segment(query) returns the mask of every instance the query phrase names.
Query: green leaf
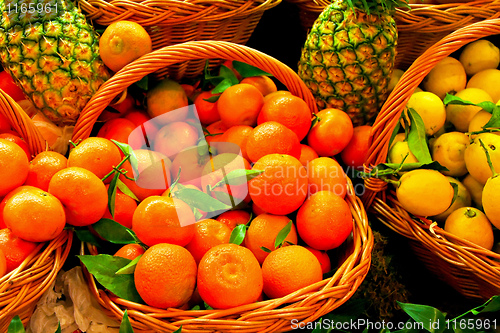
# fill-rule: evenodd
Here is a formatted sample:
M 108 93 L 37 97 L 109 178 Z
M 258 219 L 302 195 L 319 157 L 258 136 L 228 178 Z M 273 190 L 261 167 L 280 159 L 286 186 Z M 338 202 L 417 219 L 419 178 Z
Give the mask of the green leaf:
M 247 227 L 243 224 L 239 224 L 233 229 L 230 236 L 229 243 L 240 245 L 241 245 L 244 239 L 246 232 Z
M 74 231 L 78 239 L 82 242 L 89 243 L 95 246 L 99 247 L 98 240 L 88 229 L 76 229 L 75 227 Z
M 148 76 L 144 76 L 142 79 L 136 82 L 135 83 L 136 86 L 143 90 L 148 91 L 149 87 L 149 81 Z
M 181 324 L 180 328 L 173 332 L 174 333 L 182 333 L 182 326 Z
M 408 143 L 410 151 L 412 152 L 419 162 L 424 163 L 431 163 L 432 159 L 427 142 L 424 122 L 420 116 L 416 111 L 409 107 L 408 111 L 408 115 L 411 123 L 410 126 L 410 130 L 408 134 Z
M 116 183 L 119 190 L 126 195 L 137 201 L 140 201 L 132 191 L 127 187 L 125 183 L 124 183 L 118 178 L 117 182 Z
M 490 113 L 493 113 L 493 111 L 496 107 L 495 103 L 488 101 L 481 102 L 479 103 L 475 103 L 461 99 L 461 98 L 454 95 L 451 95 L 447 93 L 444 99 L 443 98 L 443 103 L 446 105 L 471 105 L 480 107 L 486 111 Z
M 7 333 L 25 333 L 25 330 L 19 315 L 16 315 L 11 321 L 9 325 Z
M 212 310 L 214 309 L 210 306 L 205 302 L 204 301 L 204 306 L 206 310 Z
M 289 234 L 291 230 L 293 222 L 290 220 L 285 227 L 282 228 L 278 234 L 275 240 L 275 245 L 274 243 L 275 249 L 276 249 L 280 247 L 283 243 L 286 238 Z
M 263 173 L 265 170 L 255 170 L 237 169 L 231 171 L 227 174 L 218 182 L 211 188 L 215 188 L 224 185 L 228 185 L 235 186 L 244 184 Z
M 233 85 L 230 80 L 226 79 L 224 79 L 213 89 L 211 91 L 212 94 L 218 94 L 224 92 L 225 90 Z
M 55 332 L 56 333 L 61 333 L 61 329 L 60 322 L 58 322 L 58 327 Z
M 136 156 L 131 146 L 125 143 L 122 143 L 115 140 L 111 139 L 112 143 L 113 141 L 123 153 L 124 155 L 129 157 L 129 161 L 134 171 L 135 175 L 138 175 L 138 161 Z
M 185 188 L 177 191 L 175 197 L 183 201 L 191 207 L 193 207 L 205 212 L 212 212 L 220 210 L 231 209 L 231 206 L 227 205 L 205 193 L 196 189 Z
M 131 324 L 128 317 L 128 313 L 126 309 L 125 311 L 120 325 L 119 333 L 132 333 L 134 332 Z
M 220 95 L 216 94 L 218 95 L 214 95 L 208 98 L 202 100 L 212 103 L 215 103 L 220 97 Z
M 129 263 L 125 266 L 119 269 L 116 273 L 117 275 L 126 274 L 133 274 L 135 270 L 135 268 L 139 260 L 142 256 L 143 255 L 140 255 L 135 258 Z
M 387 147 L 391 147 L 391 146 L 396 136 L 399 132 L 401 126 L 400 122 L 397 122 L 397 123 L 391 135 L 391 137 L 389 141 L 389 146 Z
M 93 229 L 103 238 L 108 241 L 115 244 L 131 244 L 139 242 L 137 238 L 132 230 L 110 219 L 103 218 L 92 225 Z
M 404 311 L 414 320 L 418 323 L 422 323 L 423 327 L 428 331 L 432 333 L 439 333 L 443 332 L 446 328 L 445 315 L 437 309 L 433 307 L 425 305 L 420 305 L 414 304 L 397 302 Z
M 394 174 L 398 172 L 402 172 L 414 170 L 419 169 L 427 169 L 439 171 L 448 171 L 448 169 L 440 164 L 436 161 L 429 163 L 407 163 L 403 164 L 395 163 L 382 163 L 377 165 L 372 169 L 370 173 L 359 172 L 360 178 L 368 178 L 372 177 L 376 178 L 380 178 L 380 177 Z
M 273 252 L 271 250 L 267 248 L 262 246 L 263 247 L 259 247 L 265 252 L 270 253 Z
M 266 76 L 272 76 L 271 74 L 264 71 L 254 66 L 238 61 L 233 61 L 232 63 L 234 68 L 243 78 L 257 76 L 265 75 Z
M 239 83 L 238 79 L 232 69 L 224 65 L 222 65 L 219 70 L 219 76 L 224 78 L 225 80 L 229 80 L 231 84 L 231 85 L 235 85 Z
M 110 212 L 112 217 L 114 218 L 115 206 L 116 193 L 117 185 L 117 181 L 120 175 L 120 173 L 116 172 L 113 177 L 109 185 L 108 190 L 108 208 Z
M 470 314 L 479 315 L 477 314 L 488 312 L 495 312 L 500 311 L 500 295 L 495 295 L 483 304 L 470 310 L 452 320 L 456 320 Z
M 78 255 L 78 257 L 89 271 L 103 287 L 107 289 L 119 297 L 134 302 L 144 304 L 135 287 L 134 280 L 134 276 L 131 274 L 127 274 L 117 275 L 116 272 L 121 268 L 126 266 L 131 260 L 125 258 L 104 254 L 100 254 L 98 255 Z
M 450 181 L 450 185 L 453 187 L 454 193 L 451 204 L 450 203 L 450 207 L 452 206 L 455 201 L 458 195 L 458 189 L 459 191 L 458 185 L 457 183 L 451 182 Z
M 495 105 L 495 108 L 493 109 L 492 116 L 488 122 L 483 126 L 483 129 L 494 128 L 500 128 L 500 107 L 499 105 Z
M 203 215 L 197 208 L 193 208 L 193 210 L 194 216 L 196 221 L 200 220 L 203 216 Z

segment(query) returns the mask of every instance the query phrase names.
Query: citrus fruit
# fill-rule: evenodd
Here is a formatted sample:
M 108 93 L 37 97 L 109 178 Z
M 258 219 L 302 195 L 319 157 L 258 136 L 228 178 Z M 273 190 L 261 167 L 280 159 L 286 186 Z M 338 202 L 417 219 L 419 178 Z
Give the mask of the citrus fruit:
M 368 156 L 369 144 L 369 140 L 372 126 L 367 125 L 360 126 L 353 127 L 353 135 L 347 146 L 343 149 L 340 156 L 345 165 L 346 165 L 357 170 L 363 170 L 363 166 L 365 161 Z
M 453 94 L 465 88 L 467 80 L 467 75 L 463 66 L 460 61 L 452 57 L 445 57 L 436 64 L 423 80 L 423 86 L 424 90 L 436 94 L 440 99 L 444 99 L 446 93 Z
M 229 239 L 231 234 L 231 229 L 223 223 L 212 219 L 206 219 L 195 223 L 195 232 L 191 241 L 186 245 L 186 249 L 192 254 L 197 264 L 198 264 L 205 253 L 210 249 L 217 245 L 229 243 Z
M 271 93 L 278 91 L 276 85 L 272 79 L 267 76 L 263 75 L 262 75 L 260 76 L 247 77 L 241 80 L 240 83 L 253 85 L 255 87 L 261 92 L 264 97 Z
M 262 265 L 262 272 L 264 284 L 262 289 L 266 295 L 271 298 L 278 298 L 283 297 L 291 293 L 318 282 L 322 280 L 322 268 L 317 258 L 309 251 L 305 247 L 295 245 L 280 248 L 270 253 Z
M 137 263 L 134 273 L 134 278 L 135 286 L 139 294 L 146 304 L 155 307 L 164 309 L 172 307 L 179 307 L 187 303 L 193 293 L 195 287 L 197 275 L 197 268 L 196 263 L 191 254 L 183 247 L 173 244 L 167 244 L 163 243 L 154 245 L 147 249 Z
M 227 88 L 221 95 L 219 99 L 217 108 L 223 124 L 228 127 L 239 125 L 243 125 L 254 126 L 257 122 L 257 118 L 264 102 L 264 99 L 261 92 L 254 86 L 246 83 L 240 83 Z
M 134 213 L 132 223 L 132 229 L 143 243 L 149 246 L 161 243 L 168 243 L 183 246 L 187 245 L 193 238 L 195 231 L 195 220 L 194 215 L 190 207 L 185 203 L 179 199 L 163 196 L 150 196 L 142 201 L 138 206 Z
M 308 194 L 310 195 L 320 191 L 330 191 L 343 198 L 347 192 L 347 181 L 346 176 L 341 166 L 335 159 L 327 157 L 320 157 L 313 160 L 307 165 L 308 179 Z
M 78 167 L 86 169 L 92 172 L 100 179 L 101 179 L 112 171 L 113 171 L 113 167 L 117 166 L 121 160 L 121 156 L 120 151 L 114 143 L 107 139 L 96 137 L 90 137 L 80 142 L 77 146 L 70 151 L 67 163 L 68 167 Z M 107 184 L 111 181 L 112 177 L 109 177 L 104 180 Z
M 307 196 L 308 186 L 308 176 L 305 167 L 301 164 L 299 160 L 292 156 L 277 154 L 270 154 L 261 158 L 253 165 L 252 170 L 256 170 L 265 171 L 248 182 L 250 196 L 253 202 L 267 212 L 272 214 L 283 215 L 289 214 L 299 208 Z
M 146 100 L 148 114 L 157 124 L 162 125 L 185 120 L 188 113 L 188 99 L 184 90 L 180 84 L 170 79 L 166 78 L 155 85 L 152 89 L 148 90 Z
M 195 146 L 199 139 L 197 130 L 186 122 L 173 122 L 162 127 L 157 133 L 153 144 L 154 150 L 166 156 L 172 160 L 174 159 L 177 153 L 187 148 Z
M 171 174 L 175 175 L 176 178 L 178 174 L 179 176 L 178 182 L 184 185 L 193 185 L 201 189 L 201 179 L 205 165 L 210 161 L 210 156 L 207 149 L 199 149 L 199 145 L 193 147 L 187 148 L 179 152 L 172 161 L 171 170 Z
M 471 77 L 467 83 L 467 88 L 478 88 L 484 90 L 492 99 L 494 103 L 498 102 L 500 99 L 500 70 L 496 69 L 486 69 L 477 73 Z
M 143 149 L 134 150 L 134 153 L 137 159 L 137 170 L 134 171 L 129 161 L 127 161 L 122 165 L 122 169 L 126 171 L 126 175 L 136 180 L 127 179 L 124 175 L 120 175 L 120 179 L 133 193 L 140 201 L 151 195 L 160 195 L 169 187 L 171 178 L 170 170 L 171 166 L 170 160 L 162 154 L 154 151 Z
M 448 176 L 447 178 L 450 183 L 456 184 L 458 188 L 456 198 L 448 209 L 442 213 L 433 217 L 433 219 L 439 222 L 444 222 L 449 215 L 454 211 L 459 208 L 464 207 L 470 207 L 472 202 L 471 197 L 469 190 L 465 187 L 463 183 L 456 179 Z
M 388 153 L 388 159 L 389 163 L 400 164 L 417 163 L 419 161 L 410 150 L 409 145 L 407 141 L 395 141 L 392 145 Z M 403 162 L 404 159 L 404 163 Z
M 391 76 L 387 90 L 389 92 L 391 92 L 395 87 L 404 73 L 404 71 L 400 69 L 394 69 Z
M 24 184 L 37 187 L 45 191 L 49 190 L 48 189 L 49 183 L 53 175 L 59 171 L 67 167 L 67 158 L 63 155 L 59 153 L 51 151 L 45 151 L 40 153 L 30 162 L 29 167 L 29 171 L 28 176 Z
M 338 247 L 345 241 L 352 231 L 353 226 L 352 215 L 349 207 L 343 198 L 330 191 L 319 191 L 307 198 L 298 211 L 296 220 L 298 233 L 301 239 L 308 245 L 318 250 L 329 250 Z
M 103 182 L 93 173 L 85 169 L 77 167 L 69 167 L 54 174 L 49 183 L 48 192 L 61 201 L 65 211 L 67 223 L 76 226 L 85 226 L 93 224 L 102 218 L 106 210 L 108 199 L 107 191 Z
M 317 153 L 310 147 L 308 145 L 302 144 L 301 145 L 301 154 L 299 160 L 302 164 L 303 166 L 307 167 L 308 164 L 313 160 L 319 157 Z
M 262 264 L 269 253 L 262 249 L 262 247 L 266 248 L 271 251 L 275 250 L 275 244 L 276 238 L 281 230 L 292 220 L 286 216 L 263 213 L 255 217 L 252 221 L 247 231 L 245 238 L 245 246 L 254 254 L 258 261 Z M 288 243 L 297 244 L 297 232 L 294 224 L 292 224 L 291 230 L 285 239 L 283 243 L 286 246 Z
M 314 248 L 308 246 L 304 246 L 307 250 L 311 252 L 318 260 L 321 266 L 322 272 L 324 274 L 330 272 L 331 268 L 331 261 L 329 256 L 327 252 L 314 249 Z
M 128 259 L 133 260 L 139 256 L 140 255 L 144 254 L 145 250 L 144 249 L 141 245 L 137 244 L 127 244 L 123 246 L 113 255 Z
M 104 124 L 97 133 L 97 137 L 104 138 L 110 140 L 114 140 L 123 143 L 129 143 L 129 137 L 136 127 L 133 122 L 127 119 L 123 118 L 115 118 L 117 119 L 112 119 L 104 123 Z M 133 148 L 135 149 L 139 148 L 134 146 Z
M 265 155 L 272 154 L 283 154 L 290 155 L 298 159 L 301 153 L 300 142 L 295 133 L 282 124 L 274 121 L 267 121 L 255 127 L 248 137 L 246 145 L 246 151 L 250 160 L 255 162 Z
M 257 119 L 257 123 L 261 124 L 268 121 L 275 121 L 284 125 L 295 133 L 301 142 L 306 136 L 311 126 L 312 113 L 306 102 L 297 96 L 289 95 L 283 95 L 281 96 L 276 96 L 267 100 L 263 105 L 261 110 Z
M 480 111 L 482 107 L 471 105 L 461 105 L 451 104 L 446 107 L 446 120 L 453 124 L 457 131 L 464 132 L 468 130 L 470 122 L 476 113 Z M 488 93 L 481 89 L 475 88 L 466 88 L 456 93 L 455 96 L 462 98 L 463 100 L 475 103 L 485 102 L 486 101 L 493 102 L 493 100 Z
M 268 100 L 277 96 L 290 96 L 292 95 L 291 92 L 284 90 L 277 90 L 279 91 L 272 92 L 264 96 L 264 102 L 267 102 Z
M 319 156 L 332 156 L 338 154 L 347 146 L 353 135 L 353 125 L 349 116 L 344 112 L 338 109 L 328 108 L 317 113 L 318 120 L 312 127 L 307 136 L 307 144 L 316 151 Z
M 21 148 L 22 148 L 26 155 L 29 161 L 33 158 L 32 157 L 30 149 L 28 145 L 24 140 L 24 139 L 19 136 L 15 134 L 9 133 L 1 133 L 0 135 L 0 139 L 6 140 L 16 144 L 17 145 Z
M 419 92 L 413 93 L 408 101 L 407 107 L 415 110 L 421 117 L 425 127 L 425 131 L 427 135 L 432 135 L 444 126 L 447 116 L 445 107 L 441 99 L 435 94 L 431 92 L 423 91 L 425 92 Z
M 468 174 L 467 174 L 465 178 L 462 181 L 463 184 L 467 189 L 471 196 L 472 201 L 475 205 L 477 207 L 481 209 L 482 209 L 482 196 L 484 185 L 477 181 L 472 175 Z
M 486 183 L 483 189 L 482 201 L 482 205 L 484 212 L 489 220 L 496 228 L 500 229 L 500 208 L 498 204 L 500 197 L 500 176 L 496 175 L 489 178 Z
M 8 228 L 0 229 L 0 250 L 2 250 L 5 256 L 6 262 L 6 269 L 7 273 L 8 273 L 20 266 L 22 262 L 34 252 L 37 248 L 38 244 L 30 241 L 26 241 L 18 237 Z
M 1 70 L 0 75 L 0 89 L 10 96 L 14 101 L 18 101 L 25 100 L 26 98 L 23 92 L 19 87 L 14 81 L 11 75 L 6 71 Z
M 29 173 L 29 163 L 25 152 L 17 145 L 9 141 L 0 138 L 0 197 L 4 196 L 12 190 L 24 183 Z
M 152 51 L 152 42 L 150 37 L 146 30 L 139 24 L 135 22 L 122 20 L 112 23 L 106 28 L 99 40 L 99 54 L 105 65 L 112 70 L 116 72 L 129 63 Z
M 219 120 L 211 124 L 206 127 L 205 136 L 205 140 L 209 143 L 212 141 L 219 141 L 221 134 L 223 134 L 228 128 L 227 126 L 222 123 L 223 122 Z
M 249 158 L 247 152 L 247 144 L 248 138 L 252 132 L 253 128 L 249 126 L 245 125 L 237 125 L 229 128 L 221 135 L 217 139 L 218 142 L 225 142 L 235 144 L 233 145 L 219 144 L 215 144 L 215 146 L 218 150 L 219 153 L 226 152 L 231 152 L 236 154 L 240 154 L 240 151 L 242 157 L 248 160 Z
M 137 203 L 134 199 L 129 196 L 125 194 L 117 187 L 115 195 L 114 208 L 114 214 L 112 215 L 108 206 L 103 217 L 104 218 L 111 219 L 128 228 L 132 228 L 132 218 L 136 208 L 137 208 Z M 109 186 L 107 184 L 106 189 L 108 190 Z
M 233 210 L 222 213 L 216 218 L 216 220 L 221 222 L 228 226 L 232 231 L 237 225 L 242 224 L 246 224 L 250 221 L 251 215 L 251 214 L 246 211 L 242 210 Z
M 3 251 L 3 250 L 0 249 L 0 278 L 4 276 L 7 272 L 7 266 L 6 257 Z
M 475 208 L 469 207 L 463 207 L 456 210 L 448 216 L 445 223 L 444 230 L 456 236 L 464 239 L 490 250 L 492 249 L 494 241 L 494 237 L 491 224 L 484 213 Z
M 454 190 L 446 177 L 438 171 L 425 169 L 417 169 L 406 172 L 400 179 L 400 183 L 396 190 L 396 194 L 399 202 L 405 210 L 412 214 L 420 216 L 432 216 L 440 214 L 447 210 L 451 204 L 454 194 Z M 421 199 L 426 197 L 426 201 Z
M 1 113 L 0 114 L 0 133 L 1 133 L 12 130 L 11 129 L 11 126 L 10 121 L 7 119 L 8 118 Z M 1 76 L 1 73 L 5 73 L 3 72 L 0 73 Z
M 467 44 L 464 48 L 459 56 L 459 60 L 463 65 L 467 75 L 471 76 L 485 69 L 496 69 L 500 63 L 500 52 L 499 48 L 489 41 L 484 39 Z
M 480 143 L 480 139 L 488 151 L 494 168 L 496 170 L 500 170 L 500 136 L 490 133 L 481 133 L 476 136 L 465 151 L 464 157 L 467 169 L 472 177 L 482 184 L 486 183 L 487 179 L 493 175 L 490 167 L 488 164 L 485 151 Z
M 217 101 L 211 102 L 206 100 L 210 98 L 216 96 L 209 91 L 202 92 L 195 98 L 194 103 L 199 120 L 202 125 L 208 125 L 220 120 L 220 116 L 217 107 Z
M 480 110 L 474 115 L 469 124 L 469 126 L 467 132 L 469 133 L 483 131 L 483 126 L 487 124 L 490 120 L 492 116 L 492 114 L 484 110 Z M 478 134 L 473 134 L 469 136 L 473 139 Z M 500 136 L 500 132 L 492 132 L 495 134 Z
M 448 171 L 442 171 L 443 174 L 455 177 L 461 177 L 467 173 L 464 156 L 467 148 L 469 144 L 469 140 L 468 136 L 460 132 L 448 132 L 438 137 L 433 144 L 432 153 L 432 159 L 448 169 Z
M 23 186 L 5 196 L 5 203 L 3 211 L 3 219 L 6 226 L 11 229 L 15 235 L 24 240 L 32 242 L 43 242 L 51 240 L 57 237 L 63 230 L 66 223 L 65 212 L 61 202 L 54 196 L 40 189 L 30 186 Z
M 202 299 L 210 306 L 217 309 L 226 309 L 256 302 L 261 295 L 263 286 L 262 270 L 258 262 L 250 250 L 235 244 L 221 244 L 212 248 L 204 255 L 199 264 L 197 283 L 199 293 Z

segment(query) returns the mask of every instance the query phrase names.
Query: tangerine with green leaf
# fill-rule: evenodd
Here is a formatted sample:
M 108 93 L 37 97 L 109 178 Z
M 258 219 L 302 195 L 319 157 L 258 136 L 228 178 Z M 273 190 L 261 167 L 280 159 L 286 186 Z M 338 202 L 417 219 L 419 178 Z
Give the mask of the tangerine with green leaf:
M 480 183 L 484 185 L 486 182 L 493 174 L 487 160 L 487 158 L 484 150 L 480 143 L 481 140 L 488 151 L 493 166 L 495 170 L 500 170 L 500 136 L 490 133 L 481 133 L 476 136 L 465 151 L 464 157 L 466 166 L 469 173 L 474 178 Z
M 347 146 L 353 135 L 353 125 L 349 116 L 341 110 L 332 108 L 328 108 L 316 113 L 317 119 L 307 135 L 307 144 L 316 151 L 319 156 L 333 156 L 339 153 Z
M 137 201 L 128 195 L 123 193 L 119 188 L 116 188 L 115 200 L 113 204 L 114 206 L 114 215 L 112 215 L 108 207 L 103 217 L 104 218 L 111 219 L 128 228 L 132 228 L 132 218 L 136 208 L 137 208 Z M 106 189 L 109 190 L 109 185 L 106 185 Z
M 206 219 L 195 223 L 195 232 L 191 241 L 186 245 L 186 249 L 192 254 L 197 264 L 198 264 L 206 252 L 217 245 L 229 243 L 231 233 L 231 229 L 223 223 L 212 219 Z
M 202 92 L 195 98 L 194 103 L 200 123 L 205 126 L 213 123 L 221 119 L 218 111 L 217 106 L 218 101 L 211 101 L 208 99 L 219 96 L 213 94 L 209 91 Z
M 121 247 L 113 256 L 117 256 L 128 259 L 133 260 L 139 256 L 140 255 L 144 254 L 145 252 L 144 248 L 141 245 L 133 243 L 135 244 L 127 244 Z
M 219 215 L 216 219 L 216 220 L 221 222 L 225 224 L 232 230 L 238 225 L 241 224 L 246 224 L 250 221 L 251 215 L 250 213 L 244 210 L 236 209 L 238 210 L 233 210 L 225 212 Z

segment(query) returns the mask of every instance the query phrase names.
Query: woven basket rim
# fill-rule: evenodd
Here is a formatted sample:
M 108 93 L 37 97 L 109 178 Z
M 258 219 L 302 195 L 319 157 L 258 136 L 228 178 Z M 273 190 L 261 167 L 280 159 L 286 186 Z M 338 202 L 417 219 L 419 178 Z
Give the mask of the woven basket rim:
M 183 325 L 183 332 L 198 332 L 211 328 L 222 330 L 229 325 L 232 329 L 250 332 L 268 330 L 272 333 L 281 329 L 291 315 L 298 315 L 308 307 L 316 310 L 306 316 L 308 321 L 313 320 L 343 303 L 353 294 L 365 277 L 369 268 L 373 243 L 373 235 L 369 226 L 367 216 L 359 198 L 355 196 L 351 182 L 349 178 L 349 193 L 347 197 L 355 225 L 353 252 L 339 269 L 334 276 L 281 299 L 246 305 L 240 308 L 202 312 L 189 312 L 189 315 L 200 314 L 205 318 L 178 320 L 174 323 Z M 197 41 L 168 46 L 152 52 L 126 66 L 100 87 L 97 93 L 83 111 L 75 127 L 73 141 L 86 138 L 100 113 L 116 95 L 141 78 L 173 63 L 194 59 L 226 59 L 242 61 L 255 66 L 271 74 L 285 85 L 291 93 L 304 99 L 314 114 L 317 112 L 316 103 L 311 93 L 296 73 L 287 66 L 276 59 L 257 50 L 242 45 L 220 41 Z M 165 310 L 160 313 L 154 312 L 148 307 L 141 312 L 136 307 L 128 313 L 134 327 L 140 329 L 167 328 L 174 330 L 179 328 L 172 324 L 163 322 L 159 318 L 171 318 L 175 316 L 186 317 L 188 313 L 181 310 Z M 94 283 L 90 282 L 91 289 L 101 305 L 117 318 L 123 316 L 123 308 L 132 304 L 98 290 Z M 306 307 L 299 310 L 290 305 L 280 310 L 274 309 L 279 305 L 284 304 L 291 300 L 295 300 Z M 250 312 L 238 320 L 231 319 L 237 311 L 256 309 L 260 307 L 260 311 Z M 320 287 L 333 288 L 324 294 L 310 293 L 312 289 Z M 230 316 L 222 320 L 223 315 Z M 88 281 L 94 281 L 90 276 Z
M 417 241 L 422 246 L 440 257 L 451 265 L 455 265 L 459 263 L 468 269 L 472 275 L 476 276 L 500 291 L 500 255 L 447 233 L 440 227 L 436 225 L 430 226 L 427 219 L 420 217 L 412 218 L 398 203 L 394 193 L 389 192 L 387 184 L 381 180 L 373 178 L 365 181 L 367 190 L 362 198 L 366 208 L 377 212 L 381 221 L 395 231 L 406 237 Z M 493 35 L 500 34 L 500 19 L 491 19 L 472 24 L 451 33 L 433 45 L 414 61 L 410 67 L 402 76 L 383 106 L 373 125 L 370 137 L 370 146 L 367 159 L 365 163 L 365 170 L 369 171 L 377 164 L 385 162 L 388 152 L 389 139 L 410 96 L 438 61 L 469 43 L 479 39 Z

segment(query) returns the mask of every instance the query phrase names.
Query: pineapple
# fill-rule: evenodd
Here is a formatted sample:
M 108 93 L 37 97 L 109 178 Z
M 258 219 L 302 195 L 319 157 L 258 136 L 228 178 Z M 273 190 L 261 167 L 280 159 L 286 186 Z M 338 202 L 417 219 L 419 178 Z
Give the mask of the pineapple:
M 373 120 L 387 96 L 387 89 L 394 66 L 397 42 L 397 31 L 395 22 L 391 14 L 396 6 L 408 6 L 404 0 L 336 0 L 325 8 L 316 20 L 307 37 L 298 66 L 298 74 L 314 95 L 319 109 L 330 108 L 340 109 L 348 113 L 355 125 L 365 124 Z
M 38 109 L 57 125 L 74 125 L 87 102 L 103 82 L 109 78 L 109 73 L 99 56 L 98 46 L 99 42 L 97 35 L 77 6 L 69 0 L 0 0 L 0 60 L 3 67 L 14 79 L 34 105 Z

